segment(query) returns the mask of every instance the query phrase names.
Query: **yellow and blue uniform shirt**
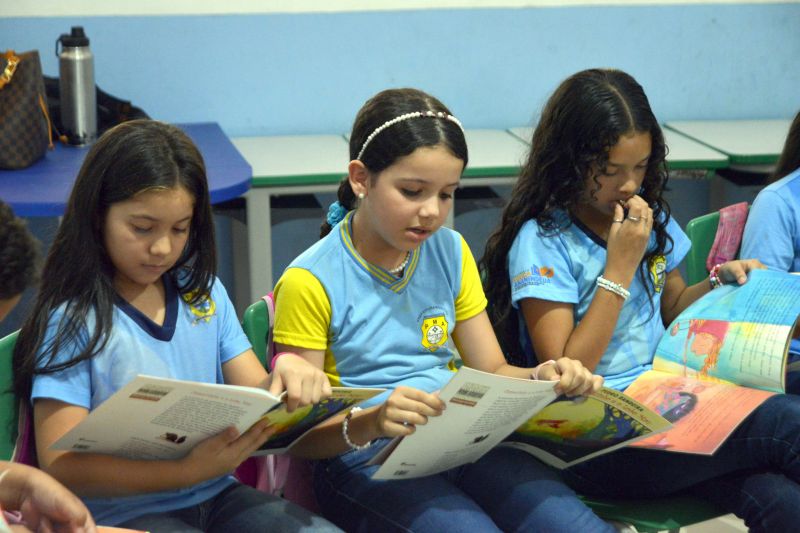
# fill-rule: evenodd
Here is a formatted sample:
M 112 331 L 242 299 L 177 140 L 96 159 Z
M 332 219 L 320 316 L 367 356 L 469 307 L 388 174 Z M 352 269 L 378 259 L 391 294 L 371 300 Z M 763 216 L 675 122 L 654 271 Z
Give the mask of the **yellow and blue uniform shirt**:
M 337 386 L 393 388 L 404 385 L 430 392 L 437 390 L 452 377 L 455 350 L 450 339 L 457 322 L 474 317 L 485 309 L 486 302 L 474 258 L 461 234 L 442 227 L 412 252 L 407 267 L 399 278 L 363 259 L 352 244 L 352 211 L 327 235 L 290 264 L 275 288 L 276 320 L 274 331 L 275 342 L 306 349 L 325 351 L 324 369 L 332 384 Z M 372 398 L 368 405 L 380 403 L 386 396 Z

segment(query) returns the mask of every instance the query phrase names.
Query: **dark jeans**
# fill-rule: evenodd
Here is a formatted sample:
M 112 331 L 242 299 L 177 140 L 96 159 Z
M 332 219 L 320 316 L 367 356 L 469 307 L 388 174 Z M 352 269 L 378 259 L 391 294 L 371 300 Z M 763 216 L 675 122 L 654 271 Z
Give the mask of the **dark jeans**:
M 327 532 L 341 531 L 324 519 L 310 513 L 304 509 L 281 498 L 257 490 L 248 486 L 236 483 L 216 496 L 200 504 L 186 508 L 168 512 L 144 515 L 120 524 L 119 527 L 151 531 L 155 533 L 188 533 L 207 532 L 232 533 L 295 532 L 304 531 Z
M 713 456 L 707 456 L 631 448 L 625 448 L 575 466 L 564 472 L 564 480 L 576 490 L 590 495 L 613 497 L 657 497 L 685 490 L 706 498 L 743 519 L 751 531 L 796 531 L 800 519 L 800 396 L 779 394 L 768 399 L 739 426 Z
M 546 466 L 525 452 L 509 448 L 495 448 L 476 462 L 436 475 L 406 480 L 374 480 L 370 477 L 379 467 L 365 465 L 389 440 L 385 439 L 364 450 L 347 452 L 335 458 L 314 462 L 314 483 L 315 493 L 324 515 L 348 532 L 459 532 L 525 531 L 548 532 L 578 531 L 585 532 L 609 532 L 614 530 L 589 510 L 563 482 L 558 472 Z

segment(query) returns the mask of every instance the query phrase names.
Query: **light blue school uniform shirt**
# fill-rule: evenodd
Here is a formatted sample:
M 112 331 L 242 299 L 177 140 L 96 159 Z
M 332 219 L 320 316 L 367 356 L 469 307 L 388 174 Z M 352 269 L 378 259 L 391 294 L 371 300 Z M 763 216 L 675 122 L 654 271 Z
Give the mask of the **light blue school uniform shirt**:
M 94 357 L 60 372 L 35 376 L 33 384 L 32 399 L 49 398 L 92 410 L 139 374 L 212 383 L 223 383 L 222 364 L 251 348 L 240 325 L 234 309 L 222 284 L 215 279 L 209 298 L 191 306 L 179 295 L 173 279 L 168 274 L 164 279 L 166 298 L 166 315 L 163 325 L 159 326 L 122 299 L 117 299 L 113 313 L 113 326 L 106 346 Z M 189 507 L 213 497 L 235 481 L 232 476 L 222 476 L 184 489 L 124 497 L 83 499 L 96 521 L 105 525 L 115 525 L 142 515 Z M 59 351 L 58 361 L 67 361 L 85 345 L 87 331 L 93 331 L 94 321 L 91 316 L 78 341 Z M 51 318 L 45 344 L 52 340 L 57 322 L 64 312 L 63 305 Z
M 316 243 L 290 264 L 275 288 L 276 312 L 274 340 L 283 344 L 325 352 L 324 371 L 335 386 L 393 388 L 403 385 L 430 392 L 440 388 L 453 377 L 455 349 L 450 339 L 457 322 L 473 317 L 485 309 L 486 302 L 474 258 L 461 235 L 447 228 L 440 228 L 411 253 L 402 277 L 397 277 L 363 259 L 353 246 L 351 230 L 352 210 L 327 236 Z M 385 400 L 388 392 L 368 400 L 364 405 L 375 405 Z
M 583 319 L 597 290 L 596 280 L 604 272 L 607 256 L 606 242 L 576 219 L 570 219 L 565 212 L 557 212 L 556 219 L 561 230 L 554 232 L 542 231 L 535 220 L 528 220 L 520 230 L 513 243 L 508 257 L 512 304 L 517 311 L 521 299 L 532 298 L 574 304 L 574 326 Z M 673 246 L 666 255 L 655 257 L 646 270 L 650 294 L 648 295 L 639 273 L 635 275 L 630 287 L 630 296 L 621 309 L 611 340 L 594 373 L 605 376 L 605 386 L 621 390 L 625 388 L 641 373 L 652 368 L 652 362 L 657 344 L 665 330 L 660 311 L 661 297 L 667 274 L 678 266 L 690 248 L 690 240 L 671 217 L 667 224 L 667 231 L 673 240 Z M 520 328 L 520 340 L 526 355 L 535 361 L 531 342 L 522 315 L 518 312 Z M 649 248 L 655 246 L 655 235 L 651 234 Z
M 757 258 L 769 268 L 783 271 L 796 272 L 800 271 L 800 167 L 788 175 L 763 189 L 757 196 L 750 209 L 743 237 L 740 258 Z

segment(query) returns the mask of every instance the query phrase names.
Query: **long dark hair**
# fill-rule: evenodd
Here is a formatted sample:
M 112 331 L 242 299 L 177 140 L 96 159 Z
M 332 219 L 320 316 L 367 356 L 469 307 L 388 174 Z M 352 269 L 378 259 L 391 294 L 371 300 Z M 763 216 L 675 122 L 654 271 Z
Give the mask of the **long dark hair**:
M 770 180 L 770 183 L 781 179 L 800 167 L 800 111 L 795 116 L 791 125 L 780 157 L 775 170 Z
M 188 267 L 185 275 L 181 275 L 178 289 L 181 294 L 194 293 L 193 304 L 208 294 L 216 272 L 216 260 L 213 225 L 205 167 L 201 155 L 189 137 L 175 126 L 151 120 L 137 120 L 123 123 L 106 132 L 88 152 L 73 187 L 62 222 L 48 254 L 41 278 L 41 287 L 33 311 L 21 329 L 13 356 L 15 392 L 20 399 L 29 398 L 33 375 L 60 371 L 92 357 L 103 349 L 111 331 L 115 294 L 113 279 L 115 269 L 108 256 L 103 237 L 106 216 L 111 205 L 131 198 L 144 191 L 183 187 L 193 196 L 195 204 L 188 240 L 182 254 L 171 272 Z M 68 360 L 56 362 L 59 351 L 79 338 L 86 341 L 79 354 Z M 66 307 L 49 342 L 43 343 L 53 314 L 62 304 Z M 92 331 L 84 331 L 90 314 L 95 318 Z
M 38 281 L 39 255 L 40 244 L 29 230 L 24 220 L 16 216 L 9 205 L 0 200 L 0 300 L 5 300 L 18 296 L 27 288 L 34 285 Z
M 526 364 L 521 353 L 518 318 L 511 305 L 511 293 L 507 257 L 514 239 L 525 222 L 533 218 L 546 233 L 560 232 L 558 211 L 572 212 L 585 196 L 586 177 L 591 175 L 600 187 L 593 169 L 605 169 L 609 152 L 622 135 L 633 132 L 651 134 L 652 148 L 640 194 L 653 209 L 656 246 L 646 252 L 643 264 L 647 264 L 652 257 L 663 254 L 673 244 L 666 231 L 670 210 L 662 195 L 668 178 L 665 161 L 666 149 L 662 132 L 642 88 L 630 75 L 618 70 L 592 69 L 576 73 L 561 83 L 545 105 L 539 122 L 534 131 L 529 154 L 502 215 L 500 225 L 490 237 L 479 265 L 483 274 L 490 318 L 509 361 L 516 364 Z
M 349 142 L 349 160 L 359 159 L 369 171 L 373 179 L 400 158 L 409 155 L 421 147 L 444 146 L 466 166 L 468 159 L 466 140 L 460 125 L 445 117 L 452 114 L 444 104 L 434 97 L 420 90 L 409 88 L 383 90 L 371 98 L 359 110 L 355 119 Z M 427 112 L 441 113 L 445 116 L 409 118 L 392 125 L 372 138 L 360 158 L 359 153 L 370 135 L 383 124 L 408 113 Z M 341 182 L 337 194 L 339 203 L 347 210 L 356 208 L 356 197 L 346 176 Z M 320 227 L 320 237 L 327 235 L 332 227 L 326 220 Z

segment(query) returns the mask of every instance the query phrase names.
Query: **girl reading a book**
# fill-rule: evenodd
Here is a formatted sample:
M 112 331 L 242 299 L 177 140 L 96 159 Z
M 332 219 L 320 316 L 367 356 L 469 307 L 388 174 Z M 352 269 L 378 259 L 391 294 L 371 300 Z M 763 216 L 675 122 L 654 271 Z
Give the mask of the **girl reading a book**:
M 657 343 L 673 319 L 692 302 L 721 283 L 744 283 L 750 270 L 764 267 L 756 260 L 733 261 L 714 267 L 709 280 L 687 288 L 677 268 L 689 248 L 689 240 L 674 220 L 662 195 L 667 181 L 664 137 L 642 88 L 629 74 L 615 70 L 592 69 L 577 73 L 565 80 L 548 100 L 533 135 L 531 149 L 498 228 L 490 238 L 481 265 L 484 270 L 490 315 L 511 362 L 525 366 L 568 355 L 606 378 L 606 385 L 623 390 L 651 365 Z M 607 496 L 658 496 L 690 488 L 742 517 L 753 530 L 790 530 L 800 518 L 800 397 L 776 395 L 766 401 L 737 429 L 713 457 L 627 448 L 578 464 L 565 472 L 566 479 L 583 493 Z M 546 278 L 534 274 L 544 266 L 554 274 Z
M 14 354 L 15 391 L 21 401 L 32 401 L 38 465 L 83 498 L 98 523 L 152 531 L 297 531 L 307 528 L 335 530 L 331 524 L 288 502 L 236 482 L 230 473 L 272 434 L 273 429 L 260 422 L 240 435 L 232 427 L 199 444 L 180 460 L 132 460 L 116 456 L 50 450 L 51 445 L 139 373 L 195 381 L 262 387 L 274 393 L 288 392 L 290 407 L 316 402 L 331 391 L 323 373 L 299 358 L 284 358 L 269 376 L 251 349 L 224 288 L 215 277 L 215 246 L 205 167 L 198 149 L 180 129 L 160 122 L 145 120 L 125 122 L 104 134 L 87 153 L 45 265 L 34 310 L 20 331 Z
M 314 458 L 314 492 L 324 514 L 348 531 L 608 531 L 612 529 L 585 507 L 552 470 L 524 452 L 498 447 L 473 463 L 420 479 L 379 481 L 370 478 L 379 467 L 367 463 L 395 437 L 413 434 L 416 427 L 443 413 L 445 406 L 436 393 L 453 376 L 455 345 L 465 365 L 487 372 L 527 379 L 558 380 L 556 386 L 569 395 L 578 395 L 597 389 L 601 382 L 576 361 L 566 358 L 534 368 L 518 368 L 505 363 L 484 309 L 486 303 L 473 256 L 460 234 L 442 227 L 468 158 L 462 125 L 442 103 L 426 93 L 411 89 L 394 89 L 375 94 L 358 112 L 350 139 L 350 163 L 322 230 L 323 238 L 293 261 L 275 286 L 276 318 L 274 337 L 279 350 L 291 352 L 323 369 L 335 385 L 381 387 L 391 390 L 347 414 L 320 425 L 296 452 Z M 278 354 L 279 360 L 298 356 Z

